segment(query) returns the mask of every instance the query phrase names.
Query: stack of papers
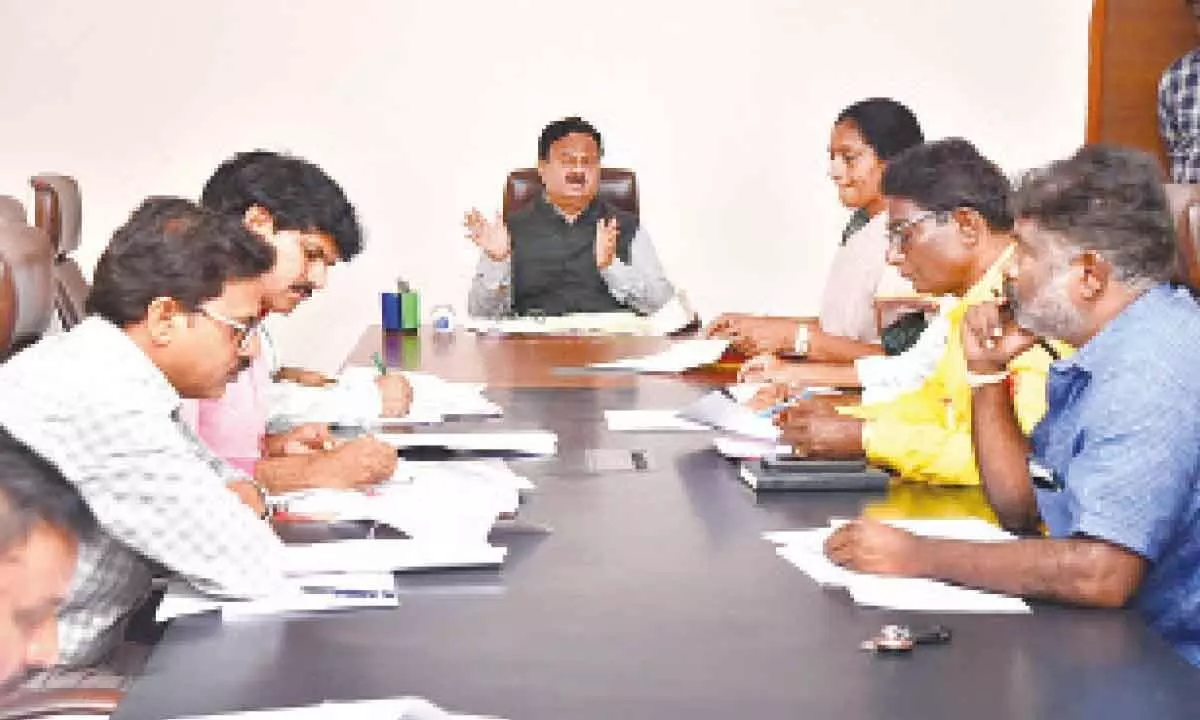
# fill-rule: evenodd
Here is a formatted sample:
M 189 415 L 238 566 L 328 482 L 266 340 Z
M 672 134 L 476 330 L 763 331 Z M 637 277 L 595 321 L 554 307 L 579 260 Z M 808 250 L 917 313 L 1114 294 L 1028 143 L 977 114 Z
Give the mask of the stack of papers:
M 714 438 L 713 443 L 718 453 L 727 458 L 738 460 L 754 460 L 774 456 L 787 455 L 793 450 L 790 446 L 767 440 L 760 440 L 723 436 Z
M 489 332 L 509 334 L 623 334 L 661 336 L 683 329 L 697 317 L 686 301 L 675 295 L 657 312 L 647 317 L 627 312 L 609 313 L 578 313 L 559 316 L 504 318 L 500 319 L 468 318 L 463 324 L 463 328 L 477 332 Z
M 464 453 L 491 453 L 529 455 L 554 455 L 557 450 L 557 435 L 550 431 L 519 431 L 515 432 L 462 432 L 387 434 L 377 435 L 378 439 L 400 449 L 409 448 L 432 448 Z
M 714 428 L 726 431 L 745 438 L 775 443 L 782 432 L 773 422 L 771 416 L 760 414 L 742 405 L 723 392 L 714 391 L 706 394 L 678 412 L 681 417 Z
M 704 431 L 709 430 L 707 426 L 684 419 L 674 410 L 604 410 L 605 418 L 609 429 L 615 431 Z
M 285 573 L 302 580 L 307 576 L 322 575 L 333 572 L 346 573 L 384 573 L 470 567 L 498 566 L 503 562 L 507 549 L 478 542 L 433 542 L 417 539 L 365 538 L 286 546 L 284 556 Z
M 351 717 L 360 720 L 500 720 L 489 716 L 455 714 L 444 710 L 424 699 L 412 697 L 338 702 L 325 702 L 317 705 L 250 711 L 235 712 L 193 717 L 189 720 L 344 720 Z
M 273 615 L 368 608 L 394 607 L 398 605 L 394 576 L 389 572 L 367 573 L 314 573 L 292 579 L 292 585 L 289 590 L 274 596 L 249 600 L 229 600 L 203 595 L 182 581 L 172 581 L 156 611 L 156 622 L 163 622 L 179 617 L 204 613 L 216 610 L 221 612 L 223 620 L 237 620 Z
M 777 545 L 776 553 L 822 585 L 844 587 L 857 604 L 867 606 L 909 611 L 986 613 L 1029 613 L 1030 607 L 1020 598 L 968 588 L 929 579 L 881 576 L 852 571 L 836 565 L 824 555 L 823 544 L 830 534 L 847 520 L 836 520 L 825 528 L 764 533 L 764 538 Z M 987 542 L 1001 542 L 1014 540 L 1015 536 L 979 519 L 888 520 L 887 523 L 921 536 Z
M 633 372 L 660 373 L 677 373 L 715 363 L 723 354 L 729 343 L 729 338 L 697 338 L 675 341 L 664 351 L 651 355 L 634 357 L 608 362 L 593 363 L 587 367 L 604 370 L 625 370 Z
M 497 417 L 503 415 L 503 408 L 483 396 L 486 387 L 484 383 L 450 382 L 430 373 L 420 372 L 406 372 L 405 375 L 412 387 L 413 397 L 409 413 L 401 418 L 378 418 L 373 425 L 436 423 L 449 418 L 474 417 Z
M 316 489 L 287 494 L 280 498 L 289 514 L 312 517 L 330 521 L 371 521 L 400 530 L 413 539 L 454 544 L 484 543 L 498 516 L 517 513 L 521 493 L 534 487 L 528 480 L 515 474 L 503 461 L 491 460 L 447 462 L 415 462 L 401 460 L 392 478 L 378 485 L 357 490 Z

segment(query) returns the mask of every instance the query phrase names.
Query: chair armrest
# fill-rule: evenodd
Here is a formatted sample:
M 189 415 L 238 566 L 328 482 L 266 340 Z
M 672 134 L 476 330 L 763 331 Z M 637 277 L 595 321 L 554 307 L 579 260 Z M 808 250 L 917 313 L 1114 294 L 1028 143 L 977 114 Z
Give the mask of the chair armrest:
M 106 716 L 114 712 L 124 695 L 124 691 L 112 689 L 82 688 L 47 690 L 20 690 L 0 700 L 0 720 L 31 720 L 66 715 L 89 715 Z

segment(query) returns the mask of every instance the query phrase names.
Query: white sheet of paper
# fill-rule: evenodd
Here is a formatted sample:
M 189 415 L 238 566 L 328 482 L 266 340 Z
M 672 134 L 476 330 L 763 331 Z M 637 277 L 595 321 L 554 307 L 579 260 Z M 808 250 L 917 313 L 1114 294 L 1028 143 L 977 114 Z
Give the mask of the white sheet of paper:
M 163 622 L 178 617 L 220 610 L 223 620 L 230 620 L 296 612 L 307 612 L 341 610 L 369 607 L 394 607 L 398 605 L 394 576 L 389 572 L 375 573 L 325 573 L 293 577 L 294 589 L 276 596 L 247 600 L 228 600 L 203 595 L 181 581 L 171 583 L 156 611 L 156 622 Z
M 674 341 L 667 349 L 653 355 L 632 357 L 609 362 L 593 363 L 589 367 L 600 369 L 623 369 L 637 372 L 660 373 L 670 373 L 681 372 L 716 362 L 728 346 L 729 338 L 692 338 Z
M 822 585 L 845 587 L 857 604 L 899 610 L 937 612 L 1023 613 L 1031 612 L 1028 605 L 1020 598 L 963 587 L 925 578 L 886 577 L 852 571 L 835 564 L 824 554 L 824 543 L 834 529 L 849 520 L 834 519 L 829 527 L 767 532 L 762 537 L 777 545 L 776 553 Z M 889 524 L 923 536 L 987 542 L 1011 541 L 1016 537 L 980 519 L 926 519 L 885 521 Z
M 772 455 L 786 455 L 791 451 L 791 447 L 768 440 L 760 440 L 731 436 L 722 436 L 714 438 L 714 447 L 724 457 L 734 459 L 758 459 Z
M 381 434 L 377 436 L 379 440 L 398 448 L 424 447 L 443 448 L 450 450 L 512 452 L 536 455 L 553 455 L 557 450 L 557 435 L 550 431 L 526 431 L 522 432 L 453 432 L 433 433 Z
M 733 399 L 718 391 L 712 391 L 678 411 L 681 417 L 748 438 L 773 442 L 777 441 L 781 434 L 780 429 L 774 425 L 770 417 L 762 416 L 738 403 Z
M 706 426 L 681 418 L 675 410 L 605 410 L 604 413 L 608 429 L 614 431 L 658 431 L 662 430 L 679 431 L 706 431 L 710 429 Z
M 190 717 L 186 720 L 501 720 L 495 716 L 467 715 L 449 712 L 424 699 L 415 696 L 383 699 L 336 702 L 327 702 L 315 705 L 224 713 Z
M 285 569 L 289 575 L 297 576 L 334 572 L 386 572 L 501 565 L 508 549 L 480 543 L 453 544 L 448 542 L 430 542 L 414 539 L 369 538 L 365 539 L 351 539 L 304 545 L 289 545 L 284 548 Z

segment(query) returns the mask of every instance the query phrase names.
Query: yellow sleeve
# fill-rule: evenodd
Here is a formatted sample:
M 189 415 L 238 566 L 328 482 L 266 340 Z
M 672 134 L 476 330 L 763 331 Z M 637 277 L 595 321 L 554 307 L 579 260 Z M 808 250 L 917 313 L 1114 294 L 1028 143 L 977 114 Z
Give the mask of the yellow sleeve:
M 869 421 L 865 451 L 870 462 L 891 468 L 905 478 L 946 485 L 979 485 L 979 476 L 974 454 L 969 417 L 964 425 L 960 420 L 951 426 L 941 423 L 915 423 L 891 417 L 889 413 L 881 413 Z

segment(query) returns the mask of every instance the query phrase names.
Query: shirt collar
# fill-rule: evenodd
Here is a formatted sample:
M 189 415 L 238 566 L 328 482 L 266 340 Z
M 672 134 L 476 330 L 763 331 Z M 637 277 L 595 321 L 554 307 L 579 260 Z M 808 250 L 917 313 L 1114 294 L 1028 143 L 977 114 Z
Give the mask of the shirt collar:
M 95 361 L 105 362 L 122 377 L 144 386 L 145 394 L 139 397 L 139 401 L 161 408 L 164 415 L 171 415 L 181 404 L 181 397 L 162 371 L 129 336 L 126 332 L 106 319 L 96 316 L 89 316 L 70 332 L 83 336 L 89 346 L 97 350 Z
M 1147 327 L 1154 327 L 1158 322 L 1159 309 L 1175 291 L 1170 284 L 1161 283 L 1145 291 L 1110 321 L 1092 338 L 1071 356 L 1054 364 L 1062 370 L 1077 369 L 1090 373 L 1104 366 L 1108 357 L 1121 352 L 1119 346 L 1130 342 L 1130 337 L 1145 331 Z
M 557 205 L 550 201 L 547 193 L 543 192 L 540 197 L 541 201 L 556 214 L 558 218 L 571 226 L 586 218 L 591 211 L 597 206 L 599 198 L 598 194 L 594 197 L 584 209 L 573 219 L 569 218 Z

